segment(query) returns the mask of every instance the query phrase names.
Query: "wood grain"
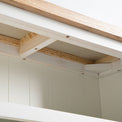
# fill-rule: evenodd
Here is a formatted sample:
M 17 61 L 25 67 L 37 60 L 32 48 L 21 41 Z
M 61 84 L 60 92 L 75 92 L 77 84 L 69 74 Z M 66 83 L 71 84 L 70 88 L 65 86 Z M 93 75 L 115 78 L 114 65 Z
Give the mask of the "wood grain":
M 92 64 L 93 62 L 94 61 L 90 60 L 80 57 L 74 55 L 64 52 L 59 51 L 52 49 L 48 48 L 44 48 L 40 50 L 39 51 L 39 52 L 49 55 L 57 57 L 68 60 L 73 61 L 84 64 Z
M 40 44 L 41 44 L 48 39 L 50 38 L 44 36 L 38 35 L 34 33 L 30 33 L 24 37 L 20 40 L 20 52 L 21 54 L 25 53 L 30 50 L 33 49 L 37 48 L 35 47 L 38 46 Z
M 15 46 L 19 46 L 20 44 L 20 40 L 9 37 L 2 35 L 0 35 L 0 42 L 11 45 Z
M 114 62 L 118 60 L 119 60 L 121 59 L 114 57 L 110 56 L 106 56 L 104 57 L 99 59 L 94 62 L 97 63 L 110 63 Z
M 48 48 L 44 47 L 46 48 L 42 48 L 41 50 L 38 50 L 38 52 L 48 55 L 49 55 L 57 57 L 68 60 L 84 64 L 92 64 L 93 62 L 94 61 L 90 60 L 80 57 L 67 53 L 63 52 Z M 22 39 L 20 40 L 5 36 L 1 35 L 0 36 L 0 42 L 15 46 L 19 47 L 19 49 L 21 44 L 21 46 L 25 45 L 29 45 L 28 44 L 30 45 L 29 42 L 29 40 L 35 38 L 36 36 L 40 36 L 34 33 L 29 33 L 29 35 L 27 35 Z M 24 51 L 25 53 L 25 50 Z
M 56 41 L 55 39 L 52 39 L 48 37 L 41 35 L 39 35 L 34 33 L 30 33 L 24 37 L 20 40 L 20 50 L 19 48 L 20 52 L 20 56 L 24 58 L 32 54 L 45 47 Z
M 60 22 L 68 24 L 85 30 L 101 35 L 118 41 L 122 41 L 122 28 L 121 28 L 108 24 L 105 23 L 89 17 L 78 13 L 64 8 L 51 3 L 47 2 L 43 0 L 1 0 L 1 1 L 17 7 L 27 10 L 40 15 L 56 20 Z

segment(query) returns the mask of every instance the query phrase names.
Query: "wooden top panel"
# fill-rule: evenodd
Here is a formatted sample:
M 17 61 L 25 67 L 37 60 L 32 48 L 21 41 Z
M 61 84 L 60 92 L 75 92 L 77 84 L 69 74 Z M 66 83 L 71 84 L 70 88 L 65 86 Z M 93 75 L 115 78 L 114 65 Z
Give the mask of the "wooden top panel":
M 49 18 L 56 20 L 60 22 L 68 24 L 85 30 L 101 35 L 118 41 L 122 41 L 122 29 L 118 27 L 108 24 L 105 23 L 89 17 L 78 13 L 67 9 L 63 8 L 51 3 L 47 2 L 43 0 L 1 0 L 1 1 L 12 5 L 18 7 L 32 12 Z

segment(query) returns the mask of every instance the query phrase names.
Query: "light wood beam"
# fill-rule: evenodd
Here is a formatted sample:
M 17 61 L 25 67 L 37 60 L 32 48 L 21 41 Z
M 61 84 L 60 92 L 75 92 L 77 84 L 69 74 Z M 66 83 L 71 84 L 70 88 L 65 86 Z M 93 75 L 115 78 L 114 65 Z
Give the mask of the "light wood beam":
M 27 10 L 40 15 L 56 20 L 73 26 L 89 31 L 106 37 L 119 41 L 122 41 L 122 28 L 117 27 L 103 22 L 97 20 L 84 15 L 78 13 L 64 8 L 51 3 L 47 2 L 43 0 L 1 0 L 1 1 L 17 7 Z
M 56 41 L 55 39 L 51 39 L 47 37 L 33 33 L 30 33 L 24 37 L 20 40 L 20 51 L 19 49 L 20 56 L 24 58 L 28 56 L 41 49 Z
M 2 35 L 0 35 L 0 42 L 4 43 L 15 46 L 19 46 L 20 45 L 20 41 L 16 39 Z
M 96 65 L 98 63 L 111 63 L 121 59 L 114 57 L 110 56 L 106 56 L 106 57 L 101 58 L 95 61 Z
M 84 64 L 92 64 L 93 62 L 94 61 L 90 60 L 80 57 L 67 53 L 59 51 L 52 49 L 48 48 L 44 48 L 40 50 L 39 51 L 39 52 L 49 55 L 61 58 L 68 60 L 73 61 Z
M 93 62 L 93 61 L 80 57 L 67 53 L 59 51 L 57 51 L 53 49 L 47 48 L 46 47 L 38 51 L 39 52 L 44 54 L 58 57 L 64 59 L 76 62 L 84 64 L 92 64 Z M 0 36 L 0 42 L 15 46 L 20 47 L 20 42 L 21 40 L 16 39 L 9 37 L 1 35 Z M 37 34 L 32 33 L 34 34 L 31 34 L 32 37 Z M 27 37 L 26 39 L 28 40 Z

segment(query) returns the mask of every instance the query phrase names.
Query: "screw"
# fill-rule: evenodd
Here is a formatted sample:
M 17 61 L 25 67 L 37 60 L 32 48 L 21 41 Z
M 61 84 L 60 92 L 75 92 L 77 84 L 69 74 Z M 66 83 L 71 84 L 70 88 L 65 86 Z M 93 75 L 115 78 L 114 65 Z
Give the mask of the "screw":
M 26 60 L 26 58 L 23 58 L 23 60 Z
M 71 37 L 67 35 L 66 38 L 67 38 Z

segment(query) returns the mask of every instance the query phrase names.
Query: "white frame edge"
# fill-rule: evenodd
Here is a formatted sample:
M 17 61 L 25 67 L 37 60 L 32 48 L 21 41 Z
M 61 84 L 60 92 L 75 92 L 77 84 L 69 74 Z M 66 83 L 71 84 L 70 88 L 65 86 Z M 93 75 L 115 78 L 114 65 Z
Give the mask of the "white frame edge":
M 120 58 L 122 58 L 122 43 L 105 37 L 89 32 L 72 26 L 59 22 L 56 21 L 42 16 L 38 15 L 35 14 L 19 8 L 14 7 L 10 5 L 0 2 L 0 22 L 6 24 L 22 29 L 37 33 L 38 34 L 42 35 L 47 36 L 54 39 L 59 40 L 75 45 L 86 48 L 92 50 L 102 53 Z M 67 38 L 66 37 L 67 35 L 71 37 Z
M 86 122 L 116 122 L 114 121 L 106 120 L 93 117 L 86 116 L 82 115 L 75 114 L 64 112 L 57 111 L 48 109 L 33 107 L 24 105 L 17 104 L 5 103 L 0 103 L 0 118 L 4 119 L 17 120 L 27 122 L 83 122 L 81 121 Z

